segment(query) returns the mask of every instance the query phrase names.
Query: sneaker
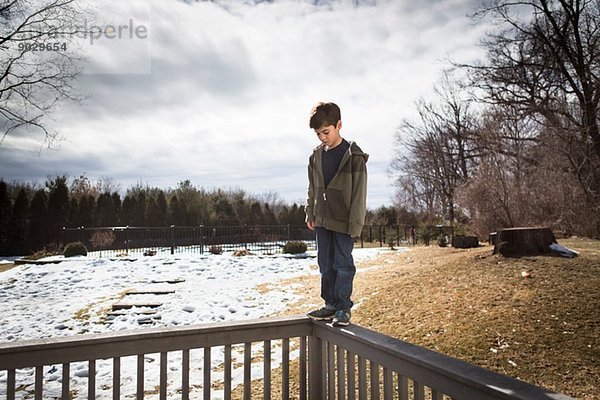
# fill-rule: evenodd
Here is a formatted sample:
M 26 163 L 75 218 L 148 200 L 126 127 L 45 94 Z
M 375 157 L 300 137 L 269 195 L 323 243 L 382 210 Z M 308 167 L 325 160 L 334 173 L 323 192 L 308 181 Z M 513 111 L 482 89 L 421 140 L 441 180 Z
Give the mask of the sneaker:
M 350 310 L 346 309 L 341 309 L 343 310 L 337 310 L 333 319 L 332 324 L 334 326 L 348 326 L 350 323 L 351 314 Z
M 334 316 L 336 312 L 337 311 L 333 310 L 323 307 L 323 308 L 309 312 L 307 316 L 314 320 L 331 320 Z

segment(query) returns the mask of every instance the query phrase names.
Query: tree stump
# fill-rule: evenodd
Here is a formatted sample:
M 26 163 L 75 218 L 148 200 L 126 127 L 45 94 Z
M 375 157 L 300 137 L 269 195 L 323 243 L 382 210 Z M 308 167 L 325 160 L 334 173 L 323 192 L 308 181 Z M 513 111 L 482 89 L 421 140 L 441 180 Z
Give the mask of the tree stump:
M 552 252 L 550 245 L 557 242 L 553 233 L 549 228 L 541 227 L 520 227 L 516 228 L 511 228 L 500 230 L 497 233 L 493 254 L 500 254 L 504 256 L 529 256 L 543 254 L 547 254 Z
M 457 235 L 452 237 L 452 247 L 457 248 L 464 248 L 462 249 L 471 248 L 475 248 L 479 246 L 479 241 L 477 236 L 469 236 Z

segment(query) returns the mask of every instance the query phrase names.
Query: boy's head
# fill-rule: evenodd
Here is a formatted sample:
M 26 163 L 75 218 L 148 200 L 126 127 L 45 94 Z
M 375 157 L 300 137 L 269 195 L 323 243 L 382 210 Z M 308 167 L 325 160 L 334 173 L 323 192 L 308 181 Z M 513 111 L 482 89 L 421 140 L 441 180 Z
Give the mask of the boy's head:
M 323 127 L 331 125 L 336 127 L 339 121 L 341 121 L 341 112 L 339 107 L 334 103 L 328 103 L 320 102 L 315 105 L 311 111 L 311 115 L 309 123 L 310 128 L 317 130 Z
M 340 130 L 342 126 L 340 108 L 334 103 L 326 103 L 320 102 L 312 108 L 309 125 L 316 133 L 320 141 L 325 145 L 330 148 L 337 146 L 342 140 L 340 134 Z

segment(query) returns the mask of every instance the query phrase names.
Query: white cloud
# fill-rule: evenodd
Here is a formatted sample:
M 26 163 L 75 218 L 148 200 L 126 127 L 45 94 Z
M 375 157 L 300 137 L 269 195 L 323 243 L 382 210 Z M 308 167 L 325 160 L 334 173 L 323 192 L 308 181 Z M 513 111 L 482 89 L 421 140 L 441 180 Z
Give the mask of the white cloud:
M 359 7 L 343 1 L 315 2 L 292 0 L 253 3 L 221 0 L 217 2 L 184 2 L 172 0 L 154 0 L 150 8 L 151 56 L 151 73 L 132 75 L 119 74 L 82 76 L 79 83 L 83 92 L 92 95 L 83 107 L 67 105 L 57 114 L 61 132 L 66 138 L 59 152 L 43 152 L 38 156 L 39 147 L 10 136 L 0 148 L 0 168 L 5 179 L 16 178 L 15 165 L 19 165 L 19 178 L 42 178 L 48 174 L 65 171 L 75 176 L 87 171 L 88 176 L 111 176 L 125 187 L 140 180 L 159 186 L 175 186 L 180 180 L 191 179 L 194 184 L 208 187 L 237 186 L 253 193 L 276 191 L 289 201 L 303 200 L 305 194 L 307 157 L 317 141 L 307 122 L 310 108 L 318 100 L 336 101 L 340 106 L 344 123 L 343 136 L 357 141 L 370 155 L 369 206 L 374 207 L 390 202 L 392 180 L 387 177 L 386 170 L 392 155 L 393 134 L 402 119 L 414 115 L 414 100 L 431 93 L 431 85 L 437 79 L 447 56 L 465 62 L 480 54 L 475 45 L 482 34 L 481 27 L 473 27 L 466 15 L 474 4 L 466 0 L 428 2 L 370 1 Z M 135 10 L 122 9 L 124 19 L 135 16 Z M 105 57 L 103 68 L 110 68 L 111 57 Z

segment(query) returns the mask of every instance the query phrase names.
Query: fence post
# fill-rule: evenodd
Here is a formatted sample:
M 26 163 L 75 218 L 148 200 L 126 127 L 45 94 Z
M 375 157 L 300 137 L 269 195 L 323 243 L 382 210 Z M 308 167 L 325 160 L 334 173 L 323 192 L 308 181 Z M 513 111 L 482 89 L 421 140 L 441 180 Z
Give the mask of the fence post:
M 381 225 L 379 225 L 379 235 L 380 247 L 383 247 L 384 238 L 383 235 L 383 226 Z
M 174 231 L 175 226 L 173 225 L 170 226 L 171 245 L 171 255 L 175 254 L 174 253 L 175 246 Z
M 199 239 L 200 245 L 200 254 L 204 254 L 204 225 L 200 224 L 199 227 L 200 241 Z
M 316 337 L 313 332 L 313 335 L 308 337 L 309 341 L 309 372 L 308 370 L 309 376 L 308 380 L 309 386 L 309 400 L 315 400 L 323 398 L 323 387 L 322 383 L 323 381 L 322 376 L 324 371 L 322 367 L 323 363 L 322 340 Z
M 128 256 L 129 254 L 129 226 L 126 226 L 125 229 L 125 234 L 126 252 Z

